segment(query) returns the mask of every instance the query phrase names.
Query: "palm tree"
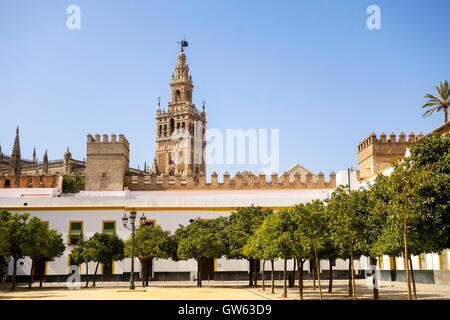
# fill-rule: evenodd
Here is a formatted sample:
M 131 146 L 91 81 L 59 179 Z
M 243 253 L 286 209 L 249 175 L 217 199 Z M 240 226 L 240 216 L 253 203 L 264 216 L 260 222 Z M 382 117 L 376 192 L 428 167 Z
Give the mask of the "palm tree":
M 439 97 L 429 94 L 424 95 L 429 101 L 423 105 L 422 108 L 430 107 L 423 115 L 423 117 L 431 116 L 434 111 L 444 111 L 445 119 L 445 123 L 449 122 L 448 121 L 448 110 L 450 103 L 450 91 L 447 80 L 440 82 L 439 88 L 435 84 L 434 86 L 438 93 Z

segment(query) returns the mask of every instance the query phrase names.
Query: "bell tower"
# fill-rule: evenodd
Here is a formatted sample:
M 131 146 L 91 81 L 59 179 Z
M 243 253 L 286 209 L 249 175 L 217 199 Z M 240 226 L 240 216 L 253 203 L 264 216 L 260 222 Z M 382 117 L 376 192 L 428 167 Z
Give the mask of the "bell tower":
M 161 110 L 160 99 L 158 101 L 156 120 L 156 164 L 160 173 L 171 175 L 181 175 L 185 176 L 191 174 L 195 176 L 206 173 L 206 165 L 204 161 L 206 142 L 204 136 L 206 128 L 206 113 L 204 109 L 201 113 L 192 102 L 194 85 L 190 73 L 183 48 L 188 46 L 187 41 L 181 41 L 181 50 L 178 56 L 178 60 L 170 82 L 171 100 L 168 104 L 168 110 Z

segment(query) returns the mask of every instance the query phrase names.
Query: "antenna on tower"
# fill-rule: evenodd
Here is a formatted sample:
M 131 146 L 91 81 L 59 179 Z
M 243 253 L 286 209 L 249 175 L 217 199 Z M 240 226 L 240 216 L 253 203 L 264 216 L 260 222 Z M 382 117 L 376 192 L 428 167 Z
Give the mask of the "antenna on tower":
M 180 41 L 179 41 L 176 43 L 180 44 L 181 50 L 181 52 L 184 52 L 183 48 L 186 47 L 188 47 L 188 43 L 185 39 Z

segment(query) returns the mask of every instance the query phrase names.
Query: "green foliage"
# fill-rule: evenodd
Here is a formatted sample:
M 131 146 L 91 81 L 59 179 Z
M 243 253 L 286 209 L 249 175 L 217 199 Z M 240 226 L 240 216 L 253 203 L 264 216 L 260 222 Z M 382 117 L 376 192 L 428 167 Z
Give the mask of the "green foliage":
M 280 225 L 280 216 L 277 212 L 266 216 L 261 225 L 249 239 L 247 243 L 243 248 L 243 254 L 248 257 L 258 258 L 265 260 L 274 260 L 282 256 L 282 254 L 277 242 L 278 238 L 281 234 L 281 230 L 278 230 L 278 225 Z
M 165 259 L 169 257 L 169 255 L 167 251 L 169 239 L 169 232 L 164 230 L 158 225 L 154 227 L 152 226 L 146 226 L 144 225 L 138 229 L 135 233 L 135 254 L 141 261 L 144 260 L 157 258 L 161 258 Z M 131 258 L 132 248 L 132 241 L 131 236 L 125 243 L 125 255 Z
M 177 253 L 177 257 L 182 260 L 194 259 L 198 260 L 202 258 L 219 258 L 225 253 L 225 247 L 219 236 L 217 225 L 214 220 L 205 221 L 198 218 L 185 227 L 182 226 L 175 232 L 178 243 Z
M 119 236 L 103 233 L 95 233 L 92 237 L 85 241 L 83 245 L 88 252 L 87 256 L 91 257 L 92 261 L 104 264 L 108 264 L 112 261 L 120 261 L 125 258 L 124 251 L 124 241 L 118 237 Z
M 32 259 L 35 260 L 39 259 L 45 261 L 51 261 L 55 258 L 60 256 L 64 253 L 65 247 L 62 235 L 55 230 L 47 230 L 46 226 L 36 217 L 32 217 L 29 221 L 26 227 L 28 235 L 25 248 L 24 255 L 28 256 Z
M 5 210 L 0 212 L 0 254 L 4 256 L 11 256 L 16 260 L 25 256 L 28 248 L 30 235 L 29 230 L 27 227 L 27 222 L 29 215 L 28 213 L 20 214 L 12 214 Z
M 84 189 L 84 184 L 82 176 L 80 174 L 76 174 L 76 176 L 74 177 L 67 175 L 66 174 L 63 178 L 63 192 L 68 193 L 76 193 Z
M 331 237 L 341 252 L 340 256 L 350 256 L 350 249 L 355 257 L 359 257 L 363 252 L 367 250 L 367 222 L 369 205 L 367 191 L 363 190 L 352 190 L 350 193 L 341 186 L 333 192 L 331 197 L 327 200 L 328 204 L 327 210 L 329 215 L 329 224 L 331 233 Z
M 250 237 L 254 234 L 256 230 L 262 223 L 267 215 L 271 214 L 273 210 L 267 209 L 263 210 L 261 207 L 257 207 L 253 206 L 239 208 L 228 217 L 228 220 L 222 220 L 222 224 L 223 228 L 221 234 L 221 240 L 226 246 L 226 257 L 229 259 L 235 259 L 250 258 L 251 256 L 246 255 L 243 251 L 244 246 L 246 245 Z
M 434 86 L 439 96 L 435 96 L 431 94 L 426 94 L 425 96 L 428 100 L 422 107 L 422 109 L 427 108 L 429 109 L 422 115 L 425 117 L 431 116 L 434 111 L 443 111 L 445 116 L 444 121 L 445 124 L 448 120 L 448 109 L 450 105 L 450 89 L 448 85 L 448 80 L 441 81 L 439 87 L 435 85 Z

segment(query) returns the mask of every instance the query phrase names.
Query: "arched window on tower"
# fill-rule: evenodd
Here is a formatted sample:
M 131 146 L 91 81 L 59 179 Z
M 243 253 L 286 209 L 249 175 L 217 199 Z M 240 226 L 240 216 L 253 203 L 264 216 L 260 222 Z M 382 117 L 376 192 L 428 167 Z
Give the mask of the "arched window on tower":
M 167 136 L 167 126 L 168 125 L 164 124 L 164 136 Z
M 190 101 L 191 101 L 191 93 L 188 89 L 187 91 L 187 95 L 186 93 L 187 97 L 187 100 Z
M 159 137 L 163 136 L 162 135 L 162 125 L 159 125 Z
M 175 102 L 176 102 L 180 101 L 181 93 L 179 89 L 175 91 Z

